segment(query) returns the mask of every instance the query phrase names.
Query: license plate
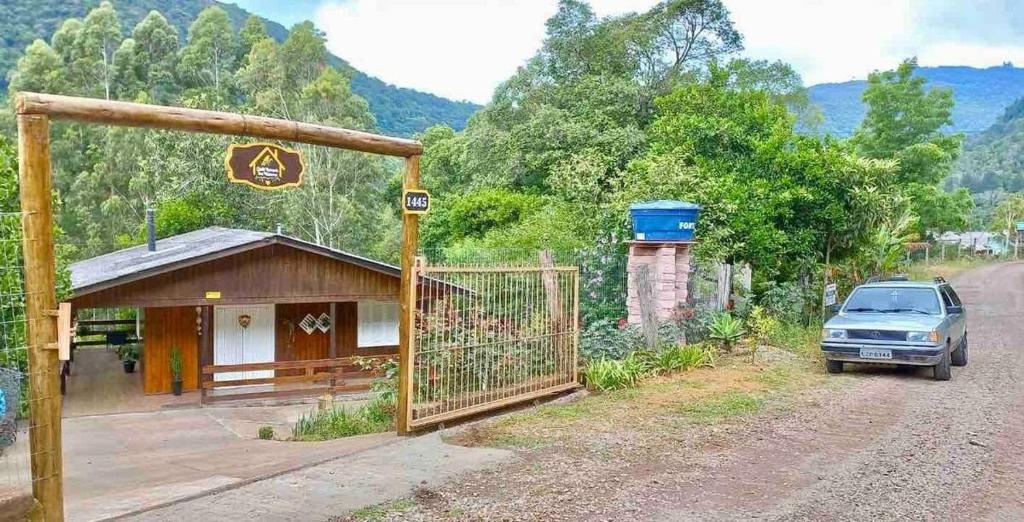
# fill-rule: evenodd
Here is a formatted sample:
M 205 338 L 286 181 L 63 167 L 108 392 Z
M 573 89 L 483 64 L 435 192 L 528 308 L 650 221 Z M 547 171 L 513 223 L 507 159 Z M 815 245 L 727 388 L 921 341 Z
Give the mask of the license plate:
M 860 348 L 860 358 L 869 359 L 892 359 L 892 351 L 888 349 Z

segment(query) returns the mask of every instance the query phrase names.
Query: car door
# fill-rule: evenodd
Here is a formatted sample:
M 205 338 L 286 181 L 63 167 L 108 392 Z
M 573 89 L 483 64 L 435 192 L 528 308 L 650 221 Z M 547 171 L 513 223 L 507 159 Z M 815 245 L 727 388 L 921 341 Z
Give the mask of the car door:
M 965 332 L 965 315 L 962 309 L 962 304 L 959 299 L 948 285 L 942 285 L 940 289 L 944 305 L 947 311 L 947 316 L 949 321 L 950 335 L 953 346 L 956 346 L 961 340 Z
M 956 292 L 951 286 L 947 286 L 948 291 L 955 307 L 959 307 L 961 312 L 958 317 L 960 333 L 961 337 L 965 336 L 967 332 L 967 319 L 966 308 Z

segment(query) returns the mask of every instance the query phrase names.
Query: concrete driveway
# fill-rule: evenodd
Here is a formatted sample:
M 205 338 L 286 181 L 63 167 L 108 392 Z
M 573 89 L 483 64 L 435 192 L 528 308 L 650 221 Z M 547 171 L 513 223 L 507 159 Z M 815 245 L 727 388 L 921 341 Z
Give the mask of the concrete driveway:
M 63 424 L 66 517 L 71 521 L 102 520 L 229 488 L 398 441 L 393 433 L 363 436 L 315 443 L 258 440 L 255 433 L 261 425 L 273 425 L 278 437 L 288 437 L 295 418 L 315 407 L 306 403 L 298 406 L 263 407 L 196 408 L 155 412 L 67 418 Z

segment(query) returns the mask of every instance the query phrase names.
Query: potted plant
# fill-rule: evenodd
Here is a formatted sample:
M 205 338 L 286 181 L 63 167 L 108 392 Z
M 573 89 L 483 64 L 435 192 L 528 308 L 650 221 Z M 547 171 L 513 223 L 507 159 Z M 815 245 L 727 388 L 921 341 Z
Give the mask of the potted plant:
M 177 347 L 172 347 L 170 354 L 170 366 L 172 381 L 172 391 L 175 396 L 180 396 L 182 393 L 182 359 L 180 351 Z
M 124 370 L 127 373 L 134 373 L 139 354 L 138 346 L 133 344 L 128 344 L 118 347 L 118 354 L 122 361 Z

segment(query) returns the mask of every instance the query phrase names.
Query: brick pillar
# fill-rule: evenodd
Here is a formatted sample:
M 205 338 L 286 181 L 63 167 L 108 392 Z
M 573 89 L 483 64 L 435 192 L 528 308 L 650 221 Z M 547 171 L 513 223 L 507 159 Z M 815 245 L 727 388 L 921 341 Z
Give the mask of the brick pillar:
M 662 243 L 637 241 L 630 244 L 630 249 L 627 267 L 627 301 L 628 323 L 633 324 L 641 324 L 641 312 L 636 274 L 638 267 L 645 265 L 649 267 L 649 273 L 652 280 L 654 301 L 657 317 L 663 320 L 671 319 L 680 303 L 685 303 L 687 296 L 687 284 L 689 269 L 689 243 L 681 242 L 670 242 Z

